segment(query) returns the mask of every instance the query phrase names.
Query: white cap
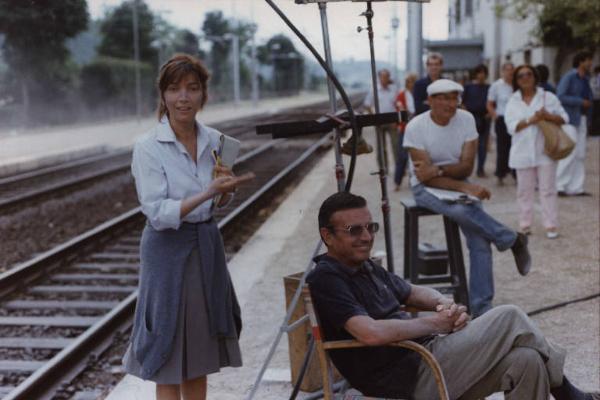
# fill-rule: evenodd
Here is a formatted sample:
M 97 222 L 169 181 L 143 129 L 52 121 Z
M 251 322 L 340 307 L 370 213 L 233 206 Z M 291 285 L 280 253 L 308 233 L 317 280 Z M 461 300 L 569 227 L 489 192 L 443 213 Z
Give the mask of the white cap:
M 464 91 L 463 86 L 456 82 L 448 79 L 439 79 L 427 86 L 427 94 L 430 96 L 442 93 L 458 92 L 461 93 Z

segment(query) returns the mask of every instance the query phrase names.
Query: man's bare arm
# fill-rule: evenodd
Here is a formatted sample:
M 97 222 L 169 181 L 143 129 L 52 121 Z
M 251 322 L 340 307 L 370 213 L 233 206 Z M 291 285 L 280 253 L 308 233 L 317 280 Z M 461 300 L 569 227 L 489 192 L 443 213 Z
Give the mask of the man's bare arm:
M 493 120 L 497 119 L 496 104 L 496 102 L 492 101 L 487 101 L 486 106 L 486 108 L 489 114 Z
M 394 319 L 375 320 L 369 316 L 360 315 L 352 317 L 345 323 L 344 327 L 356 340 L 369 346 L 379 346 L 399 341 L 415 339 L 421 337 L 434 334 L 445 334 L 458 331 L 464 328 L 470 319 L 469 315 L 466 312 L 466 307 L 457 305 L 452 302 L 450 305 L 438 305 L 436 313 L 422 317 L 404 320 Z
M 454 164 L 446 165 L 439 167 L 432 164 L 428 153 L 424 150 L 409 148 L 409 153 L 414 166 L 415 173 L 420 182 L 427 186 L 437 188 L 458 191 L 485 199 L 489 198 L 491 195 L 489 191 L 481 186 L 469 183 L 463 180 L 472 173 L 477 145 L 477 140 L 465 142 L 463 146 L 459 162 Z
M 346 323 L 344 327 L 352 336 L 362 343 L 371 346 L 379 346 L 398 341 L 414 339 L 420 337 L 432 334 L 448 333 L 452 331 L 454 321 L 446 316 L 439 313 L 432 314 L 434 315 L 419 318 L 404 320 L 393 319 L 387 320 L 375 320 L 368 316 L 355 316 L 350 318 Z
M 437 306 L 441 304 L 448 304 L 453 302 L 453 301 L 445 297 L 437 290 L 424 286 L 411 285 L 411 292 L 406 301 L 406 305 L 413 306 L 424 311 L 435 311 Z

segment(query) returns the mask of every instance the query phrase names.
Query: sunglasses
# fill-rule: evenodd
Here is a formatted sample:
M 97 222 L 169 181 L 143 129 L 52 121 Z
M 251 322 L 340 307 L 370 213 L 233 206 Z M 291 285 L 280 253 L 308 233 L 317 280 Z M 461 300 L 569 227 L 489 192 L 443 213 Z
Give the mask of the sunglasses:
M 346 232 L 353 237 L 359 237 L 363 234 L 363 229 L 367 230 L 368 233 L 372 235 L 379 231 L 379 224 L 376 222 L 370 222 L 363 225 L 359 224 L 353 225 L 349 225 L 343 228 L 335 228 L 331 226 L 327 228 L 333 231 L 337 230 Z
M 517 75 L 518 80 L 519 79 L 526 77 L 532 77 L 533 75 L 534 74 L 530 71 L 526 72 L 520 73 Z

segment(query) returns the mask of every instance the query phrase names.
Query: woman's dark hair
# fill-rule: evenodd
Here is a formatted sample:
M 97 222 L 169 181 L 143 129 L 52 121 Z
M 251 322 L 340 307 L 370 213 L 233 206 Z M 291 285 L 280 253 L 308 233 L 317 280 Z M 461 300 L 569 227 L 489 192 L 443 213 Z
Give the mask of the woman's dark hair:
M 483 64 L 478 64 L 480 65 L 475 66 L 471 72 L 473 78 L 476 78 L 477 75 L 482 72 L 484 73 L 487 78 L 488 74 L 488 70 L 487 66 Z
M 592 58 L 592 53 L 589 51 L 585 50 L 576 54 L 573 59 L 573 66 L 574 68 L 578 68 L 581 62 Z
M 164 115 L 169 115 L 164 100 L 164 93 L 170 84 L 177 83 L 184 77 L 190 73 L 196 74 L 200 82 L 202 93 L 201 108 L 205 105 L 207 98 L 207 84 L 210 74 L 199 59 L 187 54 L 176 54 L 161 67 L 157 81 L 157 86 L 159 93 L 158 120 L 161 120 Z
M 318 218 L 319 228 L 328 227 L 330 224 L 331 217 L 335 212 L 343 210 L 361 208 L 365 207 L 367 203 L 363 197 L 346 192 L 338 192 L 328 197 L 322 204 L 319 211 Z
M 533 75 L 535 82 L 534 81 L 534 86 L 538 86 L 538 85 L 540 81 L 539 75 L 536 69 L 532 66 L 527 64 L 524 64 L 517 67 L 514 72 L 512 85 L 514 91 L 520 90 L 520 87 L 518 85 L 518 76 L 520 71 L 524 69 L 529 69 L 533 74 Z
M 540 83 L 545 83 L 548 81 L 549 77 L 549 71 L 548 67 L 544 64 L 539 64 L 535 66 L 535 67 L 538 73 L 540 81 Z

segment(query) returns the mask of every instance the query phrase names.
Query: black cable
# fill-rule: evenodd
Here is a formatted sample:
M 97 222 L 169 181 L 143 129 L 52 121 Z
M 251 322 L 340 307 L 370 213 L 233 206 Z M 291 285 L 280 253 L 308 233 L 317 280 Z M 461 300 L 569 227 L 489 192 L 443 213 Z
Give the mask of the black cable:
M 597 297 L 600 297 L 600 293 L 596 293 L 591 295 L 583 297 L 568 301 L 563 302 L 533 310 L 527 313 L 528 317 L 559 308 L 564 307 L 571 304 L 585 301 L 590 300 Z
M 340 95 L 348 111 L 352 132 L 352 146 L 351 159 L 345 188 L 345 192 L 349 192 L 351 187 L 354 173 L 357 153 L 357 145 L 359 132 L 353 108 L 351 103 L 345 91 L 334 73 L 329 67 L 325 61 L 312 45 L 298 29 L 294 25 L 281 10 L 276 6 L 272 0 L 265 0 L 269 6 L 273 9 L 286 24 L 290 28 L 309 50 L 317 60 L 326 73 L 328 77 L 333 83 Z
M 289 400 L 295 400 L 297 396 L 304 378 L 305 374 L 307 370 L 311 360 L 315 345 L 314 336 L 310 335 L 310 339 L 308 345 L 308 349 L 306 353 L 300 370 L 298 376 L 297 380 L 294 386 L 291 394 Z

